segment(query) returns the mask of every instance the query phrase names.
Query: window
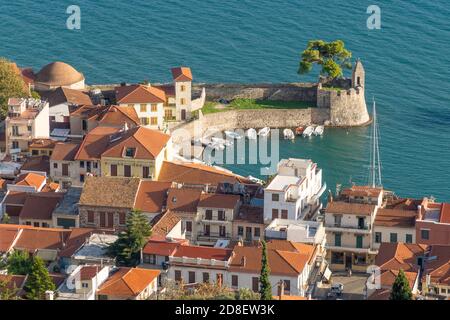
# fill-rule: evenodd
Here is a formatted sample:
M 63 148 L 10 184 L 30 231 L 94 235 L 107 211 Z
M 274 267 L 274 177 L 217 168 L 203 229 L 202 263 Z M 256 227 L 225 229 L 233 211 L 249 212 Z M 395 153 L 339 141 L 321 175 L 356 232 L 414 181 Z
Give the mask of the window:
M 151 112 L 157 112 L 157 104 L 151 104 Z
M 358 229 L 365 229 L 365 218 L 363 217 L 358 217 Z
M 203 283 L 208 283 L 209 281 L 209 273 L 205 272 L 204 273 L 203 271 L 202 276 Z
M 232 275 L 232 287 L 237 288 L 238 286 L 238 276 L 236 275 Z
M 147 105 L 145 104 L 140 104 L 140 112 L 147 112 Z
M 336 227 L 340 227 L 341 225 L 342 215 L 334 215 L 334 224 Z
M 30 221 L 26 221 L 26 223 L 24 224 L 31 226 L 31 222 Z
M 226 237 L 226 227 L 224 226 L 219 226 L 219 236 L 222 237 Z
M 341 245 L 341 235 L 340 233 L 336 233 L 335 236 L 335 246 L 340 247 Z
M 143 178 L 149 178 L 150 176 L 150 168 L 148 166 L 144 166 L 143 169 Z
M 190 284 L 195 283 L 195 272 L 191 271 L 188 272 L 188 278 Z
M 136 149 L 134 148 L 126 148 L 125 155 L 127 157 L 134 157 Z
M 32 126 L 27 126 L 27 130 L 30 132 L 32 132 Z
M 407 243 L 411 243 L 413 242 L 412 239 L 412 234 L 406 234 L 405 242 Z
M 39 225 L 40 227 L 39 222 L 35 222 L 33 223 L 34 227 L 39 227 Z
M 87 120 L 82 120 L 82 130 L 85 131 L 87 130 Z
M 260 237 L 260 228 L 254 228 L 254 236 L 256 237 Z
M 119 214 L 119 224 L 121 225 L 125 225 L 126 223 L 126 214 L 122 212 L 120 213 Z
M 54 163 L 53 166 L 54 169 L 57 169 L 58 167 L 58 163 Z
M 205 211 L 205 220 L 212 220 L 212 210 L 209 209 Z
M 82 288 L 88 288 L 89 286 L 89 284 L 85 282 L 82 282 Z
M 356 248 L 362 248 L 363 246 L 363 236 L 361 235 L 357 235 L 356 238 Z
M 85 177 L 82 173 L 80 176 L 80 182 L 82 182 L 83 183 L 85 179 Z
M 192 221 L 186 221 L 186 232 L 192 232 Z
M 38 150 L 32 150 L 32 155 L 34 156 L 39 154 Z
M 93 168 L 96 169 L 98 168 L 98 163 L 94 161 L 93 163 L 92 161 Z
M 80 168 L 84 168 L 85 166 L 85 162 L 84 161 L 80 161 Z
M 223 221 L 225 221 L 225 211 L 221 210 L 219 210 L 218 213 L 218 220 Z
M 165 109 L 165 119 L 167 120 L 171 120 L 173 117 L 172 109 Z
M 186 103 L 185 98 L 181 98 L 180 104 L 183 105 Z
M 112 164 L 110 168 L 111 174 L 111 176 L 117 176 L 117 165 L 113 164 L 113 166 Z
M 331 263 L 334 264 L 343 264 L 344 262 L 344 253 L 340 252 L 332 252 L 331 255 Z
M 284 284 L 284 293 L 286 294 L 290 294 L 290 280 L 283 280 Z
M 182 93 L 183 92 L 186 90 L 186 89 L 185 85 L 181 85 L 180 89 Z
M 397 233 L 390 233 L 390 242 L 393 243 L 397 243 Z
M 272 194 L 272 201 L 278 202 L 279 200 L 279 194 Z
M 272 209 L 272 219 L 277 219 L 279 214 L 278 211 L 278 209 Z
M 281 218 L 284 219 L 288 219 L 288 210 L 283 209 L 282 211 L 281 209 Z
M 429 234 L 430 230 L 425 229 L 421 229 L 421 238 L 425 240 L 429 240 Z
M 87 219 L 88 223 L 94 223 L 94 212 L 92 211 L 88 211 L 87 214 L 88 214 L 88 218 Z
M 259 278 L 257 277 L 252 277 L 252 289 L 254 292 L 258 292 L 259 290 Z
M 62 164 L 62 176 L 69 176 L 69 170 L 68 166 L 69 168 L 68 164 Z
M 49 228 L 49 224 L 44 222 L 42 223 L 42 227 L 47 228 Z
M 238 236 L 243 236 L 244 232 L 244 228 L 242 226 L 238 226 L 237 232 L 238 234 Z
M 381 243 L 382 241 L 382 233 L 380 232 L 375 232 L 375 243 Z
M 158 118 L 156 117 L 151 117 L 150 120 L 151 120 L 150 123 L 152 125 L 157 125 L 158 123 Z
M 131 177 L 131 166 L 129 165 L 124 165 L 124 177 Z
M 19 148 L 19 144 L 18 141 L 12 141 L 12 149 L 18 149 Z
M 181 271 L 179 270 L 175 270 L 174 273 L 175 277 L 175 281 L 180 282 L 182 280 Z
M 149 124 L 149 118 L 145 117 L 141 117 L 140 120 L 141 125 L 145 125 L 144 126 Z

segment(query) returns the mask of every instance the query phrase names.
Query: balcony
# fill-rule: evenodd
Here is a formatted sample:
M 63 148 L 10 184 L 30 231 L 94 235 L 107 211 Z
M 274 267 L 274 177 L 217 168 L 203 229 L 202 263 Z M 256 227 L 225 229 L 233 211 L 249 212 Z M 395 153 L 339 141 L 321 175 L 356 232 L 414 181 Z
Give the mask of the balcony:
M 344 225 L 337 223 L 333 224 L 326 224 L 325 227 L 327 231 L 342 232 L 348 232 L 362 234 L 369 234 L 371 233 L 370 226 L 368 225 L 357 226 L 353 225 Z
M 373 252 L 370 247 L 366 248 L 356 248 L 356 246 L 352 247 L 348 246 L 341 245 L 343 246 L 338 246 L 326 244 L 325 247 L 327 250 L 340 251 L 348 251 L 356 253 L 368 253 L 373 254 Z
M 9 135 L 10 139 L 19 140 L 28 140 L 32 139 L 32 133 L 30 132 L 20 133 L 16 133 L 10 132 Z
M 230 239 L 232 234 L 227 232 L 222 234 L 217 232 L 211 232 L 207 233 L 203 232 L 199 232 L 201 233 L 198 233 L 197 238 L 198 241 L 203 241 L 214 242 L 218 240 L 219 239 Z
M 229 220 L 225 217 L 224 219 L 220 219 L 217 217 L 208 217 L 210 218 L 203 217 L 201 221 L 204 223 L 215 224 L 223 224 L 231 222 L 231 220 Z

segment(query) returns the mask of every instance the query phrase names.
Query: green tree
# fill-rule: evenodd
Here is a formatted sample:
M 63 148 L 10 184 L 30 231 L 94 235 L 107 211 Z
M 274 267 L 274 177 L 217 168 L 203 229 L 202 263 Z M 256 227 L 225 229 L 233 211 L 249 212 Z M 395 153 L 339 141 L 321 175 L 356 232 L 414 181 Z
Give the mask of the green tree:
M 41 97 L 39 93 L 33 90 L 31 92 L 31 97 L 35 99 L 41 99 Z
M 6 224 L 8 224 L 10 221 L 10 216 L 6 213 L 5 212 L 1 220 L 1 223 Z
M 240 288 L 238 292 L 236 294 L 236 300 L 260 300 L 260 294 L 255 292 L 248 288 Z
M 313 64 L 317 64 L 321 66 L 321 75 L 326 76 L 332 79 L 338 78 L 343 76 L 343 69 L 351 69 L 352 65 L 351 61 L 352 53 L 345 48 L 345 43 L 341 40 L 336 40 L 331 42 L 327 42 L 322 40 L 313 40 L 308 42 L 307 48 L 302 52 L 301 59 L 298 71 L 299 74 L 304 74 L 308 73 L 312 70 Z
M 24 288 L 26 292 L 26 298 L 33 300 L 45 300 L 45 292 L 49 290 L 54 291 L 56 288 L 50 276 L 48 271 L 45 266 L 43 260 L 39 257 L 34 257 L 29 275 L 26 283 Z
M 126 229 L 120 233 L 118 239 L 110 246 L 109 251 L 110 255 L 116 257 L 118 265 L 125 266 L 136 266 L 140 261 L 140 252 L 146 243 L 147 239 L 151 234 L 151 227 L 146 216 L 139 210 L 134 210 L 128 214 L 126 224 Z
M 390 296 L 390 300 L 411 300 L 412 298 L 412 292 L 407 279 L 403 270 L 401 269 L 398 274 L 394 282 L 392 287 Z
M 268 263 L 267 250 L 266 242 L 263 239 L 262 244 L 262 252 L 261 267 L 261 271 L 259 280 L 260 284 L 260 299 L 263 300 L 271 300 L 272 298 L 272 289 L 269 278 L 270 274 L 270 268 Z
M 17 299 L 17 292 L 19 291 L 15 284 L 13 284 L 12 288 L 8 281 L 12 280 L 10 276 L 5 276 L 1 278 L 0 279 L 0 300 L 13 300 Z
M 14 64 L 10 61 L 4 58 L 0 58 L 0 120 L 3 120 L 6 116 L 8 107 L 7 103 L 9 98 L 14 97 L 20 98 L 21 97 L 25 97 L 29 96 L 24 83 Z
M 8 256 L 6 264 L 8 274 L 19 275 L 26 275 L 31 272 L 32 264 L 32 259 L 27 251 L 15 250 Z

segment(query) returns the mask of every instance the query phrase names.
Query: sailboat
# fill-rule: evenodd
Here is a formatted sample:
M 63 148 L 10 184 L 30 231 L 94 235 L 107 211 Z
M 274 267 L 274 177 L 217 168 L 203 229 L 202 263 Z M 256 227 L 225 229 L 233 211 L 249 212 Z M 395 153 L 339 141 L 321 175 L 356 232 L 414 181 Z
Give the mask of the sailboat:
M 376 107 L 375 98 L 373 101 L 373 111 L 372 113 L 373 119 L 371 137 L 370 161 L 369 184 L 372 188 L 382 187 L 381 168 L 381 163 L 379 145 L 379 129 L 377 119 Z

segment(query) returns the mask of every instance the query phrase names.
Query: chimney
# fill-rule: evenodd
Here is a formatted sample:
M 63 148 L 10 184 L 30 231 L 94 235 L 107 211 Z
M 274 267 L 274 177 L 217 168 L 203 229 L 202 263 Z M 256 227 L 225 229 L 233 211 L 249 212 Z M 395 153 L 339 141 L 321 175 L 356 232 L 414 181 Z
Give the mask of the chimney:
M 244 255 L 241 259 L 241 266 L 244 266 L 245 268 L 246 264 L 246 258 Z
M 54 300 L 54 292 L 50 290 L 47 290 L 45 293 L 45 300 Z

